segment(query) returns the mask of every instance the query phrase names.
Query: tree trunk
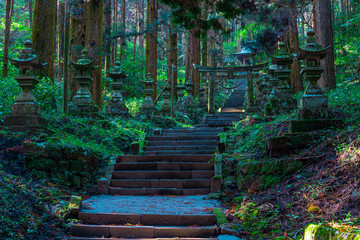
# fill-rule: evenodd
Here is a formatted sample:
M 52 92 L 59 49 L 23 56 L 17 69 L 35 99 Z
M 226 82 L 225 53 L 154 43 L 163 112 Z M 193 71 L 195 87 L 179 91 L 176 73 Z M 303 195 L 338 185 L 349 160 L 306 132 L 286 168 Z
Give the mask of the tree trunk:
M 81 55 L 81 52 L 85 46 L 85 38 L 86 26 L 85 22 L 86 4 L 80 0 L 76 0 L 73 4 L 74 4 L 71 9 L 70 22 L 70 59 L 76 62 Z M 78 90 L 79 86 L 74 79 L 76 72 L 74 68 L 69 68 L 69 84 L 70 96 L 74 96 Z
M 47 0 L 47 2 L 40 0 L 35 0 L 34 5 L 34 17 L 33 22 L 32 35 L 33 47 L 36 53 L 39 57 L 41 62 L 47 63 L 47 66 L 43 68 L 42 75 L 47 76 L 53 80 L 54 78 L 55 49 L 55 41 L 56 19 L 57 15 L 56 10 L 56 0 Z
M 139 11 L 140 15 L 139 26 L 139 30 L 140 32 L 143 31 L 144 27 L 144 22 L 145 16 L 144 12 L 145 6 L 144 0 L 140 0 L 140 7 Z M 141 49 L 141 51 L 144 47 L 144 35 L 142 34 L 140 35 L 139 36 L 139 45 Z
M 57 50 L 57 80 L 60 81 L 63 71 L 63 65 L 62 61 L 63 53 L 63 40 L 62 42 L 64 31 L 65 3 L 63 2 L 59 2 L 58 5 L 58 18 L 59 22 L 58 27 L 58 31 L 57 36 L 58 34 L 58 40 L 57 45 L 58 43 Z
M 86 47 L 89 51 L 90 58 L 94 61 L 94 65 L 97 65 L 98 67 L 92 74 L 94 79 L 93 84 L 93 96 L 95 100 L 95 104 L 101 107 L 102 103 L 102 64 L 101 47 L 102 43 L 103 23 L 103 8 L 104 0 L 89 0 L 87 4 L 86 24 L 86 28 L 85 43 Z
M 191 31 L 191 60 L 192 76 L 192 80 L 195 85 L 194 88 L 194 96 L 196 96 L 197 92 L 200 87 L 200 74 L 199 70 L 193 68 L 193 64 L 195 64 L 199 65 L 200 63 L 200 30 L 199 26 L 196 26 L 196 28 L 191 30 L 190 33 Z
M 122 22 L 121 29 L 121 34 L 122 36 L 120 38 L 120 55 L 119 60 L 121 61 L 123 57 L 125 44 L 125 39 L 126 21 L 126 11 L 125 3 L 126 5 L 126 0 L 122 0 L 121 11 L 121 18 Z
M 299 54 L 299 39 L 298 34 L 297 19 L 296 15 L 294 15 L 296 10 L 295 9 L 296 6 L 294 2 L 294 4 L 292 7 L 292 14 L 290 14 L 289 28 L 286 34 L 285 39 L 286 44 L 288 52 L 292 54 Z M 291 66 L 290 85 L 292 91 L 296 93 L 297 92 L 302 91 L 304 90 L 302 81 L 300 73 L 301 68 L 299 60 L 294 60 Z
M 31 29 L 32 28 L 33 16 L 33 0 L 27 0 L 28 10 L 29 12 L 28 25 Z
M 114 12 L 114 18 L 113 22 L 114 24 L 114 28 L 113 33 L 114 31 L 115 35 L 118 35 L 118 0 L 114 0 L 114 4 L 113 8 Z M 116 61 L 117 57 L 117 52 L 118 40 L 117 38 L 113 40 L 112 57 L 113 60 L 111 61 Z
M 314 28 L 316 35 L 318 39 L 318 43 L 322 45 L 323 48 L 330 46 L 330 48 L 327 55 L 322 62 L 325 69 L 324 73 L 319 81 L 319 85 L 324 89 L 332 89 L 336 88 L 335 70 L 335 66 L 334 62 L 335 60 L 334 53 L 333 30 L 331 12 L 331 0 L 317 0 L 313 3 L 315 4 L 314 9 L 313 15 L 314 19 Z
M 9 44 L 10 34 L 11 22 L 13 10 L 14 0 L 7 0 L 6 3 L 6 10 L 5 29 L 4 50 L 3 57 L 3 68 L 2 75 L 3 77 L 7 77 L 8 73 L 8 58 Z
M 208 39 L 207 38 L 207 30 L 202 37 L 202 52 L 201 63 L 203 66 L 207 66 L 208 62 L 207 60 L 208 56 L 207 51 L 208 53 L 208 48 L 207 43 Z M 203 4 L 203 19 L 206 20 L 207 20 L 208 16 L 208 0 L 205 0 Z
M 157 19 L 158 5 L 156 0 L 148 0 L 147 3 L 147 27 L 148 31 L 146 35 L 146 49 L 145 72 L 145 78 L 149 74 L 157 84 L 157 28 L 158 30 L 157 25 L 153 25 L 154 23 Z M 156 84 L 153 85 L 154 92 L 152 96 L 153 100 L 155 99 L 157 95 L 157 91 Z
M 111 62 L 111 39 L 110 41 L 111 35 L 111 31 L 112 17 L 111 15 L 112 11 L 112 7 L 111 0 L 104 0 L 104 39 L 105 65 L 106 71 L 109 71 L 110 70 Z
M 187 80 L 187 78 L 192 76 L 191 67 L 191 35 L 190 37 L 191 33 L 189 30 L 186 35 L 186 46 L 185 63 L 185 83 Z
M 137 26 L 139 25 L 138 22 L 138 4 L 136 1 L 135 16 L 134 27 L 134 31 L 138 31 Z M 137 35 L 134 36 L 133 51 L 133 60 L 135 63 L 136 57 L 136 49 L 137 39 Z
M 168 65 L 171 66 L 173 65 L 176 69 L 177 67 L 177 34 L 175 30 L 175 26 L 170 22 L 169 31 L 168 51 Z M 173 77 L 174 81 L 174 85 L 178 84 L 177 83 L 177 71 L 174 71 L 174 75 Z M 171 68 L 168 72 L 168 79 L 171 75 Z

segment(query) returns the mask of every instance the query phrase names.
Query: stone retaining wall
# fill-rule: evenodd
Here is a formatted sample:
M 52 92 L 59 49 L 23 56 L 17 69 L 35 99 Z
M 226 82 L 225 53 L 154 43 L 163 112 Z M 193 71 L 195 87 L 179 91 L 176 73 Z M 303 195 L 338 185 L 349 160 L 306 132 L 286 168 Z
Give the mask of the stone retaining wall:
M 56 176 L 72 186 L 79 188 L 90 183 L 93 179 L 95 182 L 94 175 L 96 173 L 101 160 L 95 153 L 86 149 L 78 149 L 62 147 L 55 144 L 28 142 L 23 142 L 23 150 L 26 162 L 29 168 L 45 172 L 51 177 L 51 175 Z
M 272 161 L 267 161 L 245 162 L 239 162 L 237 166 L 237 183 L 238 189 L 245 189 L 255 191 L 263 190 L 280 182 L 288 176 L 292 174 L 303 167 L 303 162 L 298 160 L 276 161 Z

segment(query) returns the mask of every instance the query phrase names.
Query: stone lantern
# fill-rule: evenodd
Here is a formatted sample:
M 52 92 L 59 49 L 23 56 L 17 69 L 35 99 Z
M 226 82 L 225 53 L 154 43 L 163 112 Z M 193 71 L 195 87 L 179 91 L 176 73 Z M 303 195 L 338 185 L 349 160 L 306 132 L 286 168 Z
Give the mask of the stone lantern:
M 266 109 L 266 115 L 269 116 L 275 115 L 283 113 L 288 113 L 296 108 L 296 102 L 293 98 L 292 92 L 289 86 L 289 79 L 291 72 L 291 65 L 293 61 L 293 57 L 286 51 L 285 45 L 282 41 L 279 45 L 279 48 L 277 52 L 274 56 L 271 56 L 272 60 L 273 68 L 271 71 L 272 77 L 277 78 L 275 82 L 273 78 L 274 87 L 270 98 L 269 105 Z
M 328 98 L 324 94 L 317 82 L 321 77 L 322 72 L 324 71 L 324 67 L 321 66 L 321 60 L 326 56 L 328 47 L 323 49 L 320 44 L 318 44 L 313 30 L 309 30 L 307 33 L 307 38 L 305 47 L 300 49 L 300 55 L 299 59 L 303 61 L 303 66 L 300 73 L 305 81 L 308 81 L 308 84 L 300 102 L 300 107 L 296 114 L 296 120 L 291 121 L 289 130 L 291 133 L 298 132 L 303 132 L 320 129 L 332 126 L 336 126 L 343 123 L 338 119 L 330 119 L 332 116 L 332 111 L 328 107 Z
M 190 77 L 189 76 L 185 84 L 186 88 L 187 96 L 185 100 L 184 101 L 185 108 L 189 109 L 191 108 L 195 108 L 195 98 L 193 97 L 194 87 L 194 83 L 192 82 Z
M 202 84 L 199 90 L 198 89 L 199 93 L 198 97 L 199 107 L 202 109 L 206 110 L 207 108 L 207 99 L 206 92 L 207 92 L 203 85 Z
M 155 109 L 154 101 L 152 99 L 152 97 L 151 97 L 154 92 L 153 87 L 155 83 L 153 79 L 151 78 L 151 74 L 149 73 L 146 79 L 142 82 L 145 86 L 144 90 L 143 91 L 145 96 L 141 107 L 140 110 L 140 112 L 144 114 L 148 117 L 149 117 L 154 113 Z
M 71 61 L 71 64 L 74 69 L 77 70 L 77 74 L 74 78 L 79 85 L 79 89 L 76 94 L 73 98 L 72 101 L 74 105 L 69 107 L 69 113 L 71 114 L 80 115 L 92 113 L 96 112 L 97 108 L 94 103 L 90 93 L 89 86 L 93 80 L 91 76 L 91 71 L 97 69 L 93 65 L 93 61 L 89 58 L 87 49 L 83 49 L 81 58 L 75 63 Z
M 177 98 L 176 109 L 179 111 L 184 111 L 185 106 L 184 105 L 184 93 L 185 87 L 182 82 L 183 81 L 179 81 L 177 88 L 177 92 L 178 100 Z
M 34 75 L 47 63 L 41 63 L 39 57 L 37 56 L 32 48 L 32 42 L 28 40 L 24 43 L 26 49 L 22 49 L 18 58 L 17 59 L 9 58 L 10 62 L 19 69 L 19 76 L 14 77 L 18 83 L 22 90 L 15 102 L 11 107 L 11 116 L 6 116 L 4 120 L 4 125 L 15 131 L 25 131 L 32 127 L 29 126 L 37 126 L 46 124 L 46 122 L 40 117 L 41 113 L 40 109 L 34 96 L 32 91 L 39 82 L 39 79 Z
M 163 102 L 161 106 L 161 110 L 160 110 L 162 114 L 167 115 L 171 110 L 171 88 L 170 84 L 168 84 L 165 89 L 163 94 L 163 98 L 164 98 Z
M 128 110 L 126 106 L 125 105 L 123 98 L 121 94 L 121 90 L 124 84 L 123 81 L 127 77 L 125 73 L 123 73 L 121 69 L 121 65 L 120 61 L 116 61 L 114 68 L 110 70 L 112 71 L 107 73 L 108 76 L 113 79 L 113 81 L 110 85 L 113 91 L 112 90 L 112 95 L 111 99 L 108 104 L 107 109 L 107 113 L 111 115 L 117 115 L 128 116 Z

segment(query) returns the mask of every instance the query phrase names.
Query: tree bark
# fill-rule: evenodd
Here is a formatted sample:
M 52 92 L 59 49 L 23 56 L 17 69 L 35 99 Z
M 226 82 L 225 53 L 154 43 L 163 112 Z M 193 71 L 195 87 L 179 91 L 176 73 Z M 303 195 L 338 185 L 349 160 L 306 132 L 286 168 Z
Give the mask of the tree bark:
M 98 67 L 93 73 L 92 75 L 94 79 L 93 84 L 93 95 L 95 102 L 100 108 L 102 104 L 102 57 L 101 53 L 103 26 L 103 8 L 104 0 L 89 0 L 87 4 L 86 24 L 86 28 L 85 43 L 86 47 L 89 51 L 90 58 L 94 61 L 94 65 L 97 65 Z
M 185 36 L 186 40 L 186 45 L 185 62 L 185 83 L 187 80 L 187 78 L 192 76 L 191 67 L 191 35 L 190 37 L 191 33 L 189 30 Z
M 334 45 L 333 38 L 333 33 L 331 4 L 331 0 L 315 0 L 314 5 L 313 20 L 314 18 L 314 30 L 318 39 L 318 43 L 322 45 L 323 48 L 330 46 L 327 55 L 322 62 L 325 69 L 324 73 L 323 73 L 321 78 L 318 83 L 324 89 L 332 89 L 336 88 L 335 69 Z
M 13 10 L 14 0 L 7 0 L 6 3 L 6 10 L 5 29 L 4 50 L 3 57 L 3 68 L 2 75 L 3 77 L 7 77 L 8 73 L 8 56 L 9 46 L 10 32 L 12 16 Z
M 190 31 L 191 33 L 191 60 L 192 76 L 192 80 L 195 85 L 194 88 L 194 96 L 196 96 L 197 92 L 200 87 L 200 74 L 199 70 L 192 68 L 193 64 L 195 64 L 199 65 L 200 63 L 200 29 L 198 25 L 196 27 Z
M 121 61 L 123 57 L 124 49 L 126 42 L 125 44 L 125 39 L 126 21 L 126 11 L 125 3 L 126 5 L 126 0 L 122 0 L 121 11 L 121 19 L 122 23 L 121 28 L 121 34 L 122 36 L 120 38 L 120 53 L 119 60 Z
M 295 6 L 296 8 L 295 2 L 292 7 L 292 14 L 290 14 L 290 16 L 289 27 L 285 37 L 285 40 L 288 52 L 291 54 L 299 54 L 299 39 L 298 35 L 297 18 L 295 14 Z M 294 93 L 305 90 L 304 89 L 300 72 L 301 68 L 299 60 L 294 60 L 291 66 L 290 85 L 291 88 Z
M 65 3 L 63 2 L 59 2 L 58 5 L 58 18 L 59 22 L 58 27 L 58 31 L 57 36 L 58 34 L 57 51 L 57 76 L 56 76 L 58 81 L 60 80 L 63 72 L 63 65 L 62 61 L 63 53 L 63 44 L 64 46 L 62 39 L 63 39 L 64 31 Z
M 114 31 L 117 36 L 118 32 L 118 0 L 114 0 L 114 7 L 113 5 L 114 16 L 113 22 L 114 28 L 113 32 Z M 115 62 L 117 58 L 117 51 L 118 43 L 118 39 L 114 39 L 113 43 L 112 54 L 112 61 Z
M 70 59 L 76 62 L 81 55 L 81 52 L 85 46 L 85 39 L 86 25 L 85 21 L 86 15 L 86 4 L 79 0 L 77 0 L 72 3 L 74 4 L 70 10 L 72 12 L 70 16 Z M 69 68 L 69 84 L 70 96 L 74 96 L 78 90 L 79 86 L 74 79 L 76 72 L 74 68 Z
M 202 37 L 201 35 L 202 43 L 202 50 L 201 63 L 203 66 L 207 66 L 208 64 L 208 56 L 207 51 L 208 53 L 208 49 L 207 40 L 208 42 L 207 35 L 208 37 L 207 30 Z M 203 19 L 206 20 L 207 20 L 208 16 L 208 0 L 205 0 L 203 3 Z
M 145 76 L 146 78 L 149 73 L 152 78 L 153 78 L 154 82 L 157 83 L 157 28 L 158 30 L 157 25 L 153 25 L 157 19 L 158 5 L 156 0 L 148 0 L 147 3 L 147 27 L 148 31 L 146 35 L 146 49 L 145 72 Z M 154 84 L 153 88 L 154 92 L 152 96 L 153 100 L 156 98 L 157 92 L 156 84 Z
M 145 6 L 144 0 L 140 0 L 140 7 L 139 11 L 140 15 L 139 26 L 139 31 L 142 31 L 144 28 L 144 24 L 145 16 L 144 12 Z M 139 37 L 139 45 L 141 49 L 141 51 L 144 47 L 144 36 L 142 33 Z
M 110 37 L 111 39 L 111 34 L 112 14 L 111 16 L 112 11 L 112 7 L 111 0 L 104 0 L 104 43 L 105 61 L 105 65 L 106 71 L 109 71 L 110 70 L 111 62 L 111 42 Z
M 29 27 L 32 28 L 33 16 L 33 1 L 31 0 L 27 0 L 29 14 L 28 23 Z
M 55 41 L 56 19 L 57 15 L 56 10 L 56 0 L 47 0 L 47 2 L 40 0 L 35 0 L 34 5 L 34 15 L 32 32 L 32 36 L 33 48 L 40 59 L 42 63 L 47 63 L 47 67 L 44 67 L 41 75 L 49 77 L 53 80 L 54 78 L 55 48 Z
M 174 65 L 173 66 L 177 68 L 177 55 L 178 57 L 177 50 L 177 34 L 175 30 L 175 26 L 170 22 L 169 31 L 168 51 L 168 65 L 170 66 Z M 174 85 L 178 84 L 177 83 L 177 71 L 174 71 L 174 75 L 173 77 L 174 81 Z M 168 74 L 168 79 L 171 75 L 171 69 L 169 69 Z

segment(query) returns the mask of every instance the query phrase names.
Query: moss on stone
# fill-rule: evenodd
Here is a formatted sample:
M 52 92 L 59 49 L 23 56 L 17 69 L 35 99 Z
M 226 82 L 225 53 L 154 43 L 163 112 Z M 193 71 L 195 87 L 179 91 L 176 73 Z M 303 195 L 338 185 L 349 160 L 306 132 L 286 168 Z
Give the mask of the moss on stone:
M 215 208 L 214 207 L 213 212 L 217 219 L 217 224 L 220 225 L 227 223 L 228 223 L 228 221 L 222 209 L 220 208 Z

